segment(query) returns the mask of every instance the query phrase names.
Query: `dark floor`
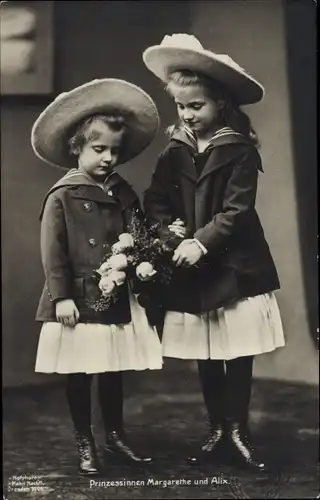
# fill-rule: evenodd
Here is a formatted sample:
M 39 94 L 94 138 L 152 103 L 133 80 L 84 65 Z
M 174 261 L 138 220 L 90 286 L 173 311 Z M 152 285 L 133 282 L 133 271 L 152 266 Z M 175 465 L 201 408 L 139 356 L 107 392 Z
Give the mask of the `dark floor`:
M 90 480 L 77 475 L 77 458 L 70 419 L 61 385 L 5 391 L 3 398 L 4 414 L 4 490 L 6 498 L 13 500 L 23 498 L 72 500 L 130 498 L 136 499 L 147 498 L 214 498 L 218 499 L 245 498 L 316 498 L 319 492 L 318 473 L 318 388 L 258 380 L 254 382 L 251 410 L 251 427 L 258 448 L 264 459 L 273 465 L 273 472 L 260 476 L 223 465 L 217 466 L 209 465 L 196 469 L 184 465 L 183 458 L 196 449 L 206 433 L 205 414 L 196 374 L 163 370 L 158 372 L 127 373 L 125 378 L 126 392 L 126 424 L 131 444 L 154 457 L 156 462 L 146 470 L 114 465 L 108 466 L 100 484 L 90 484 Z M 99 412 L 95 403 L 93 410 L 94 431 L 100 455 L 103 437 Z M 123 486 L 109 485 L 107 481 L 135 481 Z M 180 480 L 180 485 L 156 484 L 160 481 Z M 191 484 L 181 484 L 189 480 Z

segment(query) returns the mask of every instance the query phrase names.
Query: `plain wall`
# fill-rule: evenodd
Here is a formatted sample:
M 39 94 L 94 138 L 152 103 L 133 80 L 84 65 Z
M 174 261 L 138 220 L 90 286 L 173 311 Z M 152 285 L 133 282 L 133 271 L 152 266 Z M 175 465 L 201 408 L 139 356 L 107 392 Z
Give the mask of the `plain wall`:
M 122 1 L 95 2 L 64 1 L 55 3 L 55 78 L 53 95 L 48 97 L 12 98 L 4 97 L 2 104 L 2 198 L 3 364 L 4 386 L 10 386 L 31 383 L 41 383 L 53 378 L 34 373 L 33 369 L 40 326 L 33 320 L 43 282 L 39 250 L 39 208 L 46 191 L 64 173 L 43 163 L 34 156 L 29 141 L 31 126 L 40 112 L 55 95 L 95 78 L 108 77 L 123 78 L 141 86 L 154 98 L 159 108 L 163 128 L 175 119 L 174 105 L 163 91 L 161 83 L 143 66 L 141 53 L 147 46 L 159 43 L 165 34 L 180 32 L 194 33 L 200 39 L 204 46 L 230 55 L 265 84 L 267 91 L 265 101 L 248 110 L 261 137 L 265 174 L 261 175 L 258 199 L 258 208 L 279 272 L 283 289 L 277 293 L 287 338 L 287 347 L 274 353 L 257 357 L 254 371 L 258 376 L 314 383 L 317 377 L 316 352 L 311 339 L 307 303 L 307 294 L 303 256 L 308 259 L 308 248 L 302 249 L 299 243 L 299 212 L 309 213 L 305 193 L 299 193 L 295 170 L 300 166 L 295 163 L 294 128 L 291 122 L 288 76 L 285 13 L 281 2 L 208 1 L 196 1 L 192 2 Z M 140 196 L 149 184 L 156 156 L 167 141 L 161 131 L 153 144 L 138 158 L 120 168 L 120 173 L 135 186 Z M 178 361 L 170 364 L 184 365 L 185 369 L 194 368 L 192 363 Z M 311 163 L 309 169 L 316 169 Z

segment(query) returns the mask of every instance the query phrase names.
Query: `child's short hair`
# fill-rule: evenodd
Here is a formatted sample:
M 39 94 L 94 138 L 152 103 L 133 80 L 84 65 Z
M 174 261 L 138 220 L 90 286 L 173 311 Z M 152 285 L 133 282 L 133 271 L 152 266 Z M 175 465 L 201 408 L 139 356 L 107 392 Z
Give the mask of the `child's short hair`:
M 70 154 L 76 154 L 83 146 L 88 140 L 93 140 L 101 135 L 96 131 L 94 129 L 90 134 L 86 134 L 89 128 L 93 123 L 97 121 L 101 121 L 107 125 L 112 131 L 117 132 L 121 132 L 126 133 L 128 129 L 126 124 L 125 117 L 119 114 L 98 114 L 90 116 L 84 119 L 78 123 L 76 125 L 70 133 L 68 140 Z
M 173 83 L 184 87 L 192 85 L 199 85 L 206 89 L 210 97 L 215 101 L 221 100 L 224 104 L 220 112 L 218 119 L 220 126 L 227 126 L 241 133 L 251 141 L 255 146 L 259 146 L 259 141 L 257 135 L 252 126 L 249 116 L 241 110 L 236 102 L 223 84 L 207 76 L 207 75 L 190 70 L 181 70 L 173 72 L 169 75 L 169 80 L 166 85 L 165 90 L 171 94 L 170 84 Z M 167 128 L 167 134 L 171 137 L 175 132 L 181 128 L 181 123 L 177 123 Z

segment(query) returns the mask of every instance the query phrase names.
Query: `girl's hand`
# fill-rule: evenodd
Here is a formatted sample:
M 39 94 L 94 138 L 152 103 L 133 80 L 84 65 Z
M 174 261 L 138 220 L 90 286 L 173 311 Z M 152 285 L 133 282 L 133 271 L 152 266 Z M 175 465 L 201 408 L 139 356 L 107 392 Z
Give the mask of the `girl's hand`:
M 173 223 L 168 226 L 169 231 L 173 232 L 176 236 L 183 238 L 185 237 L 186 233 L 186 228 L 183 221 L 181 219 L 177 218 Z
M 174 264 L 178 267 L 187 267 L 195 265 L 200 259 L 203 255 L 202 250 L 196 242 L 192 240 L 184 240 L 177 248 L 174 253 L 172 260 Z
M 72 299 L 65 299 L 59 300 L 56 304 L 56 315 L 57 321 L 61 323 L 65 326 L 68 326 L 72 328 L 77 324 L 80 315 L 75 303 Z

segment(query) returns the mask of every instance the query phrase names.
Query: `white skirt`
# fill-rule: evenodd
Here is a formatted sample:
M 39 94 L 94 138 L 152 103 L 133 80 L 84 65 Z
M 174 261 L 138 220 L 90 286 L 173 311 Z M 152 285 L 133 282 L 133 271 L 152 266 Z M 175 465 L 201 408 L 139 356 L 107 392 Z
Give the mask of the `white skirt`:
M 182 359 L 217 359 L 228 360 L 244 356 L 261 354 L 272 351 L 285 345 L 285 341 L 279 309 L 274 292 L 242 299 L 231 305 L 224 308 L 199 314 L 192 314 L 170 311 L 166 313 L 162 340 L 163 350 L 163 356 Z
M 107 371 L 112 371 L 156 369 L 161 369 L 163 362 L 160 341 L 156 329 L 149 324 L 144 310 L 138 303 L 135 296 L 130 291 L 129 296 L 132 320 L 129 324 L 113 325 L 79 323 L 73 328 L 64 326 L 57 322 L 47 322 L 43 324 L 40 334 L 35 367 L 35 372 L 64 374 L 73 373 L 101 373 Z

